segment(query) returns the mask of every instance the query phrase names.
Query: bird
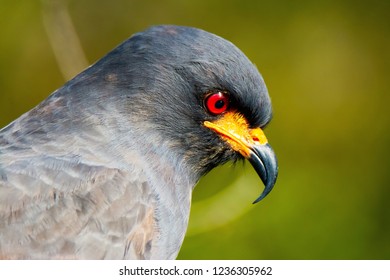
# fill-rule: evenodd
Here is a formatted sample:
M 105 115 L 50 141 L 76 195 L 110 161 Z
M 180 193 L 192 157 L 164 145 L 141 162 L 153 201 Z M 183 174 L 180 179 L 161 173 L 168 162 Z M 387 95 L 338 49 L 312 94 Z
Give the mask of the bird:
M 248 160 L 256 171 L 264 185 L 264 189 L 254 203 L 263 199 L 273 189 L 278 173 L 277 158 L 263 131 L 272 118 L 271 100 L 263 78 L 253 63 L 231 42 L 219 36 L 194 27 L 170 25 L 156 25 L 134 34 L 103 57 L 60 87 L 39 104 L 0 130 L 0 259 L 176 259 L 188 226 L 192 192 L 198 181 L 212 169 L 229 161 L 234 162 Z

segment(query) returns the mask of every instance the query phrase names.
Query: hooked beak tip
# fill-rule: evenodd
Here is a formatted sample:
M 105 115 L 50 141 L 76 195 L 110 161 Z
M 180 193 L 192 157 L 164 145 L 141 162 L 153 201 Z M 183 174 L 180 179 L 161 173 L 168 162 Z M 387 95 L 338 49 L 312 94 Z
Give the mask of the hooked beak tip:
M 257 203 L 267 196 L 272 190 L 275 184 L 277 178 L 278 172 L 278 167 L 277 160 L 275 154 L 273 150 L 269 144 L 265 144 L 263 145 L 256 145 L 251 148 L 251 153 L 248 159 L 254 168 L 261 179 L 265 186 L 263 191 L 259 197 L 253 202 L 253 204 Z

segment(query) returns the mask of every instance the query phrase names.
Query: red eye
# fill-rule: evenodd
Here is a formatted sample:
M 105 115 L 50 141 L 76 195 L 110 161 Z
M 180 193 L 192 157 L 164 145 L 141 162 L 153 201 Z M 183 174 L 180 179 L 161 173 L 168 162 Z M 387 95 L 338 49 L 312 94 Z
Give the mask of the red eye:
M 221 92 L 217 92 L 212 94 L 207 97 L 205 101 L 205 105 L 209 111 L 211 113 L 217 115 L 222 113 L 226 111 L 228 107 L 229 103 L 229 101 L 228 97 L 225 93 Z

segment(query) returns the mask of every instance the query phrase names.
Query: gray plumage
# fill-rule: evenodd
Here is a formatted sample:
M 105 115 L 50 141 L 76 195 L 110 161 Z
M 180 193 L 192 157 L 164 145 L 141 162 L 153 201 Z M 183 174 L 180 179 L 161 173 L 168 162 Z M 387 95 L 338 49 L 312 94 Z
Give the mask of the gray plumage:
M 0 131 L 0 259 L 174 259 L 178 254 L 188 223 L 192 190 L 200 177 L 216 166 L 227 161 L 242 158 L 213 132 L 202 125 L 203 121 L 217 118 L 204 110 L 203 95 L 211 90 L 224 90 L 229 92 L 236 107 L 248 120 L 253 127 L 261 127 L 268 123 L 271 117 L 270 99 L 261 76 L 244 54 L 228 41 L 204 31 L 192 28 L 172 26 L 158 26 L 134 35 L 92 66 L 64 85 L 35 108 L 23 115 Z

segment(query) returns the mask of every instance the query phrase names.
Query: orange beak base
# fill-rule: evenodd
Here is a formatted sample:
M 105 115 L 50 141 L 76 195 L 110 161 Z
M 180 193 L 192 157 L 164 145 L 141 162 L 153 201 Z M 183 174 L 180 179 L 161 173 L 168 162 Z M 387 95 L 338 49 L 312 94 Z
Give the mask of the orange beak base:
M 230 145 L 232 149 L 244 156 L 252 165 L 266 187 L 261 194 L 253 203 L 257 203 L 268 195 L 274 187 L 278 173 L 278 166 L 275 154 L 268 142 L 261 128 L 250 129 L 246 120 L 242 115 L 236 112 L 227 112 L 214 122 L 206 121 L 204 122 L 204 126 L 214 131 L 224 140 Z

